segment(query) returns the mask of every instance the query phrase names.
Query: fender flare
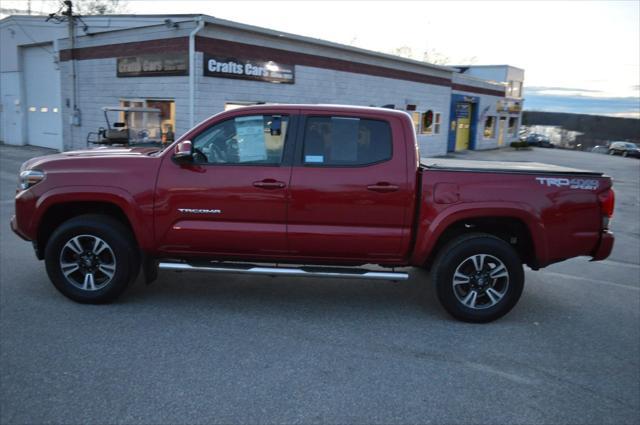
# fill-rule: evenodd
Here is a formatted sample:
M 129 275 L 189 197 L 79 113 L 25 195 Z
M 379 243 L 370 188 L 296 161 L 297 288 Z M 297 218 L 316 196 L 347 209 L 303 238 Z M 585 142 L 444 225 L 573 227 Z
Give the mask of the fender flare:
M 153 245 L 153 221 L 146 218 L 144 214 L 132 195 L 122 188 L 110 186 L 98 186 L 79 185 L 75 186 L 69 186 L 57 187 L 46 192 L 39 196 L 35 206 L 35 213 L 31 222 L 31 232 L 35 235 L 40 224 L 47 211 L 53 206 L 65 203 L 80 202 L 99 202 L 112 204 L 118 207 L 128 219 L 139 247 L 144 250 L 152 249 Z
M 530 234 L 537 262 L 544 265 L 548 258 L 548 249 L 544 224 L 538 212 L 526 204 L 486 202 L 488 203 L 470 203 L 454 205 L 442 211 L 430 223 L 425 219 L 420 220 L 414 252 L 411 259 L 411 265 L 423 265 L 428 259 L 442 234 L 452 225 L 462 220 L 469 219 L 477 219 L 489 217 L 494 217 L 518 219 L 524 223 Z

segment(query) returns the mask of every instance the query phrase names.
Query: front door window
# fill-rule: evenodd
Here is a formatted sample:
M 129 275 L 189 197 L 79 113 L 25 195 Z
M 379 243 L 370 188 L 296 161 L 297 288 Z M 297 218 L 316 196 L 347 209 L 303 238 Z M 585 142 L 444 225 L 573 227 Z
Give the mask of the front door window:
M 193 139 L 196 163 L 220 164 L 279 164 L 282 159 L 288 124 L 288 117 L 275 115 L 252 115 L 238 117 L 219 123 L 207 129 Z

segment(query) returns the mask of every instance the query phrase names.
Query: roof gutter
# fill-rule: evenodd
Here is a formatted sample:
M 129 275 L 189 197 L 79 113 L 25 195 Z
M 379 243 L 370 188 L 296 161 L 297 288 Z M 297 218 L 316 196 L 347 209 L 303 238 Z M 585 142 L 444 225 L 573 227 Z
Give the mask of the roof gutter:
M 195 125 L 195 70 L 196 66 L 195 49 L 195 40 L 196 34 L 206 25 L 201 15 L 193 19 L 197 24 L 195 29 L 189 34 L 189 105 L 190 129 Z

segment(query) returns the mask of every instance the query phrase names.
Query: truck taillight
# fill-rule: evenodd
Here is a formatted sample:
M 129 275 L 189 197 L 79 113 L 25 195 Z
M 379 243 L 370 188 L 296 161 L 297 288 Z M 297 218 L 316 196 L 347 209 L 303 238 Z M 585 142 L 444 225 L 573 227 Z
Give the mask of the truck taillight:
M 614 210 L 615 198 L 615 194 L 612 189 L 608 189 L 608 190 L 599 194 L 599 200 L 602 213 L 609 218 L 612 217 Z
M 600 207 L 603 219 L 603 228 L 608 230 L 609 220 L 613 216 L 615 201 L 615 194 L 612 189 L 608 189 L 598 195 Z

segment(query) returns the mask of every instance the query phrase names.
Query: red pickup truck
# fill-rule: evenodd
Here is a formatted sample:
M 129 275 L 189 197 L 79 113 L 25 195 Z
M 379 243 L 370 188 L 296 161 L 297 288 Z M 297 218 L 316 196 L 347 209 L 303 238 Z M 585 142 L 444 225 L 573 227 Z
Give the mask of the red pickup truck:
M 406 270 L 395 269 L 408 266 L 430 268 L 438 297 L 447 312 L 464 321 L 485 322 L 499 318 L 513 308 L 523 291 L 523 263 L 534 270 L 575 256 L 588 256 L 600 261 L 610 254 L 614 239 L 607 227 L 615 205 L 611 179 L 599 173 L 536 163 L 505 163 L 419 158 L 413 122 L 405 112 L 386 109 L 340 106 L 300 105 L 261 105 L 220 113 L 198 125 L 167 148 L 99 148 L 34 158 L 22 165 L 11 226 L 20 237 L 33 242 L 37 258 L 45 260 L 47 273 L 58 290 L 76 302 L 107 303 L 121 294 L 142 269 L 147 282 L 154 280 L 159 269 L 277 275 L 401 280 L 409 278 Z

